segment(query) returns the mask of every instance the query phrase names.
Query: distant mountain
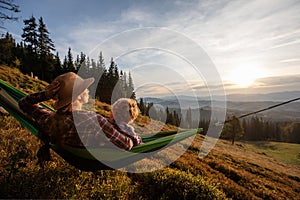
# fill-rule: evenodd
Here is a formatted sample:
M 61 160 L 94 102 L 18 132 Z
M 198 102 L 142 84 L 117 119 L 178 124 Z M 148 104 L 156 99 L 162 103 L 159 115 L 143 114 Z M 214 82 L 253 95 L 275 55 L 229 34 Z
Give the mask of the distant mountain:
M 289 91 L 287 92 L 283 92 L 263 94 L 231 94 L 227 96 L 226 111 L 228 115 L 234 115 L 239 116 L 243 114 L 256 111 L 262 109 L 267 108 L 281 102 L 297 98 L 300 98 L 300 91 Z M 178 111 L 184 116 L 187 109 L 192 108 L 194 117 L 198 113 L 200 108 L 202 112 L 207 111 L 212 109 L 216 111 L 224 109 L 224 103 L 219 100 L 224 99 L 219 96 L 215 97 L 213 103 L 214 107 L 211 106 L 212 103 L 209 97 L 198 97 L 198 98 L 190 96 L 169 96 L 165 97 L 157 98 L 150 97 L 142 98 L 146 102 L 151 102 L 162 107 L 167 108 L 174 109 Z M 300 101 L 296 101 L 264 112 L 257 115 L 269 120 L 282 121 L 289 120 L 300 120 Z
M 291 99 L 300 98 L 300 91 L 288 91 L 284 92 L 268 93 L 259 94 L 261 93 L 253 94 L 230 94 L 226 95 L 226 101 L 245 102 L 269 101 L 280 102 L 286 101 Z M 202 101 L 211 101 L 211 97 L 209 96 L 200 96 L 196 97 L 192 96 L 181 95 L 177 96 L 167 96 L 158 98 L 148 97 L 142 98 L 150 102 L 155 102 L 170 101 L 168 102 L 180 101 L 184 102 L 185 101 L 189 102 Z M 214 96 L 213 99 L 219 101 L 224 100 L 224 96 Z
M 263 94 L 231 94 L 227 95 L 227 100 L 232 101 L 280 101 L 286 101 L 291 99 L 300 98 L 300 91 L 288 91 L 284 92 L 269 93 Z

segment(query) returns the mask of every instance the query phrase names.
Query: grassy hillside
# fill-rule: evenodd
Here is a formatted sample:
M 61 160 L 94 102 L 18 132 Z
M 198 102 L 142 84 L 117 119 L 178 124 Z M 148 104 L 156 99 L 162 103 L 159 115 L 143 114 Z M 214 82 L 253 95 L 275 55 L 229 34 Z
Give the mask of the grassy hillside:
M 48 85 L 48 83 L 38 79 L 33 78 L 27 75 L 22 74 L 18 69 L 9 67 L 8 66 L 0 65 L 0 79 L 1 79 L 7 82 L 26 93 L 31 93 L 41 91 Z M 143 116 L 139 116 L 133 125 L 141 132 L 145 134 L 155 132 L 158 128 L 162 131 L 168 131 L 173 130 L 178 128 L 171 125 L 166 125 L 157 121 L 151 121 L 149 117 Z M 91 104 L 87 105 L 88 109 L 91 107 L 95 106 L 95 111 L 100 114 L 106 117 L 110 116 L 111 107 L 107 104 L 102 102 L 96 101 L 91 100 Z M 45 103 L 48 103 L 51 107 L 51 101 Z
M 37 166 L 36 152 L 41 145 L 40 141 L 10 116 L 0 116 L 0 198 L 22 198 L 55 199 L 59 198 L 66 199 L 186 199 L 299 199 L 300 185 L 300 168 L 299 159 L 300 145 L 283 143 L 267 142 L 238 142 L 233 146 L 229 141 L 219 140 L 216 146 L 204 159 L 200 159 L 198 155 L 200 147 L 203 141 L 203 136 L 197 135 L 192 145 L 182 156 L 168 167 L 150 173 L 134 174 L 118 171 L 83 172 L 74 168 L 53 152 L 53 162 L 48 163 L 43 170 Z M 0 67 L 0 79 L 13 80 L 11 83 L 21 88 L 26 86 L 28 91 L 35 91 L 38 87 L 43 88 L 47 84 L 30 78 L 21 74 L 16 70 Z M 141 116 L 136 125 L 137 130 L 156 129 L 161 124 L 155 124 L 149 127 L 150 119 Z M 97 105 L 103 115 L 108 115 L 110 109 L 109 105 L 97 101 Z M 41 82 L 35 86 L 26 83 L 31 81 L 35 84 Z M 173 129 L 167 126 L 163 129 Z

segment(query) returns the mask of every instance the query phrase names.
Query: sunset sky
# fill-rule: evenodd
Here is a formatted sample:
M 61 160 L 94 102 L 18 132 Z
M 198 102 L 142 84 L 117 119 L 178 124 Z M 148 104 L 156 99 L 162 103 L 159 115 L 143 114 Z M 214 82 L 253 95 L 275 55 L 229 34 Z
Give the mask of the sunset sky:
M 23 21 L 33 15 L 37 18 L 42 17 L 50 33 L 50 38 L 54 41 L 56 49 L 63 59 L 70 46 L 74 57 L 82 51 L 91 56 L 96 56 L 102 50 L 108 65 L 110 57 L 118 58 L 117 63 L 120 69 L 131 71 L 135 82 L 139 89 L 139 95 L 159 95 L 168 94 L 174 90 L 179 94 L 188 94 L 192 90 L 198 95 L 209 90 L 217 92 L 224 86 L 226 93 L 264 93 L 300 90 L 300 0 L 263 0 L 241 1 L 213 0 L 209 1 L 193 0 L 155 0 L 151 1 L 109 0 L 102 1 L 93 0 L 83 1 L 61 0 L 44 0 L 36 1 L 30 0 L 22 1 L 15 1 L 20 7 L 20 18 L 18 22 L 5 23 L 4 25 L 17 41 L 21 40 Z M 208 71 L 215 67 L 217 71 Z

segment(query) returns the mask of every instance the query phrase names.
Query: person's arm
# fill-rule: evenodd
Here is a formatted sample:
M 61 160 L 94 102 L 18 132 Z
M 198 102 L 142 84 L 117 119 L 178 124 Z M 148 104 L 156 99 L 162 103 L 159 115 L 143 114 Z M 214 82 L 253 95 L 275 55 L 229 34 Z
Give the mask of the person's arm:
M 119 127 L 122 131 L 123 132 L 129 136 L 130 136 L 133 141 L 133 145 L 136 146 L 141 144 L 142 142 L 142 140 L 140 136 L 138 136 L 134 129 L 131 125 L 125 123 L 121 123 L 120 122 Z
M 102 130 L 106 136 L 111 142 L 117 146 L 122 149 L 129 150 L 133 147 L 133 142 L 131 138 L 121 133 L 117 130 L 114 127 L 109 121 L 100 115 L 98 115 L 98 119 L 100 126 L 102 129 Z
M 36 93 L 30 94 L 22 98 L 18 103 L 21 110 L 26 114 L 30 116 L 31 116 L 31 118 L 39 123 L 43 122 L 47 116 L 48 116 L 53 112 L 39 105 L 40 102 L 46 101 L 54 97 L 57 92 L 59 89 L 59 82 L 53 82 L 52 84 L 48 85 L 44 91 Z
M 39 123 L 41 122 L 48 116 L 53 112 L 49 110 L 44 108 L 37 103 L 39 103 L 48 100 L 45 95 L 45 92 L 37 92 L 39 93 L 30 94 L 22 98 L 18 103 L 20 108 L 23 112 L 29 116 L 34 120 Z

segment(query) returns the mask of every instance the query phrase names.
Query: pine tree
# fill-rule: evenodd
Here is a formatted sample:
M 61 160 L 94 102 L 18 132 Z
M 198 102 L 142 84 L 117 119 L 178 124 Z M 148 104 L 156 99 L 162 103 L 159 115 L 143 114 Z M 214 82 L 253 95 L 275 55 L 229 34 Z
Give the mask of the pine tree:
M 51 40 L 49 36 L 49 32 L 47 29 L 42 17 L 41 16 L 39 20 L 38 35 L 37 33 L 38 39 L 38 44 L 37 49 L 38 53 L 42 56 L 48 55 L 52 55 L 51 51 L 53 51 L 55 50 L 53 41 Z
M 77 55 L 75 61 L 74 60 L 74 65 L 75 69 L 78 69 L 76 70 L 77 72 L 80 68 L 81 63 L 80 65 L 80 59 L 79 55 Z
M 51 52 L 55 50 L 54 45 L 52 41 L 49 36 L 49 32 L 47 29 L 42 17 L 40 17 L 39 22 L 38 32 L 37 37 L 38 35 L 38 40 L 37 51 L 39 59 L 39 65 L 40 75 L 41 79 L 49 82 L 49 81 L 53 79 L 54 65 L 53 59 L 54 55 Z
M 167 115 L 166 119 L 166 123 L 169 124 L 174 125 L 174 117 L 172 113 L 171 111 L 170 113 L 168 106 L 166 109 L 166 117 Z
M 0 41 L 0 47 L 1 45 L 0 52 L 0 64 L 5 64 L 12 65 L 15 58 L 14 57 L 14 50 L 16 47 L 15 41 L 12 36 L 12 35 L 7 32 L 5 36 L 5 38 L 1 38 Z
M 37 51 L 38 41 L 37 26 L 36 20 L 34 16 L 30 17 L 32 18 L 23 21 L 25 25 L 25 26 L 23 29 L 23 34 L 21 35 L 23 39 L 25 45 L 29 51 L 29 52 L 33 52 L 36 53 Z
M 98 69 L 97 74 L 102 75 L 105 70 L 105 63 L 102 52 L 100 52 L 99 55 L 97 65 L 97 71 Z
M 108 100 L 112 103 L 113 103 L 118 99 L 125 96 L 122 95 L 123 90 L 122 89 L 122 82 L 118 80 L 120 79 L 118 68 L 117 65 L 114 61 L 112 57 L 111 59 L 110 66 L 108 70 L 108 90 L 109 88 L 110 97 Z
M 63 61 L 62 68 L 62 72 L 64 73 L 68 72 L 67 63 L 67 56 L 65 56 Z
M 76 69 L 81 71 L 81 76 L 82 74 L 83 78 L 86 78 L 91 77 L 89 73 L 89 71 L 90 73 L 89 68 L 86 61 L 87 61 L 87 56 L 82 52 L 81 51 L 79 58 L 75 67 L 78 68 Z
M 146 113 L 146 108 L 143 98 L 140 98 L 140 100 L 138 104 L 138 106 L 142 115 L 145 115 Z
M 300 143 L 300 122 L 292 122 L 290 123 L 286 126 L 284 127 L 284 131 L 287 136 L 286 141 L 287 142 L 296 143 Z
M 177 126 L 178 128 L 180 125 L 180 121 L 181 121 L 178 113 L 174 110 L 173 113 L 173 125 Z
M 54 70 L 53 74 L 54 72 L 54 77 L 55 77 L 62 74 L 63 72 L 62 64 L 61 63 L 58 52 L 57 53 L 54 60 L 55 60 L 54 63 Z
M 136 99 L 136 95 L 134 91 L 134 86 L 132 77 L 130 72 L 129 71 L 128 82 L 127 93 L 127 97 L 130 97 L 132 99 Z
M 23 29 L 22 39 L 24 46 L 24 56 L 22 60 L 23 67 L 21 69 L 23 73 L 31 74 L 32 73 L 33 73 L 35 77 L 40 75 L 39 65 L 40 67 L 39 58 L 37 52 L 38 42 L 37 27 L 36 20 L 34 16 L 31 16 L 31 18 L 23 21 L 25 26 Z
M 71 52 L 71 48 L 69 47 L 66 60 L 66 68 L 67 72 L 76 72 L 76 71 L 73 61 L 73 57 Z
M 147 103 L 146 110 L 145 116 L 146 114 L 146 116 L 150 116 L 150 111 L 153 106 L 154 106 L 153 102 L 149 102 L 151 103 Z M 153 107 L 153 109 L 154 109 L 154 108 Z
M 190 106 L 186 113 L 185 122 L 186 120 L 186 125 L 187 127 L 185 128 L 191 128 L 192 126 L 192 112 Z

